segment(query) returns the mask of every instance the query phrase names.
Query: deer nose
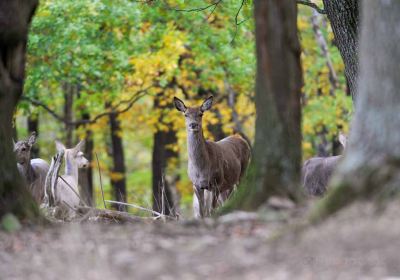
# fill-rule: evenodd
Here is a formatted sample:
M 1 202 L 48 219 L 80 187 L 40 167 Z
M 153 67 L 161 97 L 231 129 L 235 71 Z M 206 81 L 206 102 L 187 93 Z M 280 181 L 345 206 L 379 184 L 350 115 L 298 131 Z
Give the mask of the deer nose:
M 189 126 L 190 129 L 196 129 L 200 126 L 196 123 L 190 123 Z

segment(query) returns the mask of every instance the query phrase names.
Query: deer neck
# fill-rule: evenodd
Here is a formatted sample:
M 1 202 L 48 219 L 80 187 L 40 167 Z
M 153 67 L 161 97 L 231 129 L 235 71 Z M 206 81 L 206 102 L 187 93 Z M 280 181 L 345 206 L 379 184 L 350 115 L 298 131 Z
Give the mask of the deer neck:
M 22 167 L 23 173 L 24 176 L 29 183 L 33 182 L 35 179 L 35 175 L 34 171 L 30 162 L 30 160 L 27 161 L 22 164 L 18 164 Z
M 78 181 L 78 167 L 77 165 L 73 163 L 72 157 L 73 157 L 70 153 L 66 153 L 65 156 L 65 175 L 66 175 L 70 176 L 74 178 L 77 183 Z
M 197 132 L 188 131 L 187 141 L 188 151 L 189 162 L 194 165 L 200 167 L 204 166 L 208 161 L 209 160 L 209 156 L 207 150 L 206 142 L 204 138 L 202 130 L 201 130 Z

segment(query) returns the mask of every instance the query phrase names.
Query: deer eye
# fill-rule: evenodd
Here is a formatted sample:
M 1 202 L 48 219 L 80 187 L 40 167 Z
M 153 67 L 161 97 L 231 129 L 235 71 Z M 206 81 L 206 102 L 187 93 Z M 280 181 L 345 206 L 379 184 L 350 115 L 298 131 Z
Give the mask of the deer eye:
M 184 115 L 186 118 L 190 116 L 188 114 L 184 114 Z
M 199 113 L 198 116 L 201 117 L 203 116 L 203 113 Z

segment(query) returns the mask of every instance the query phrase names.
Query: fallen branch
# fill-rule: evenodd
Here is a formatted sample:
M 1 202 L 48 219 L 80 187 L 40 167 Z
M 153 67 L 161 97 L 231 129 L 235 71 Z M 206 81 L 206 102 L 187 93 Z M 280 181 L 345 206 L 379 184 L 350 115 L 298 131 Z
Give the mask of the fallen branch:
M 149 209 L 143 207 L 128 203 L 121 202 L 109 200 L 105 200 L 105 202 L 114 204 L 128 206 L 137 209 L 145 211 L 151 213 L 157 217 L 159 217 L 166 216 L 162 214 L 153 210 Z

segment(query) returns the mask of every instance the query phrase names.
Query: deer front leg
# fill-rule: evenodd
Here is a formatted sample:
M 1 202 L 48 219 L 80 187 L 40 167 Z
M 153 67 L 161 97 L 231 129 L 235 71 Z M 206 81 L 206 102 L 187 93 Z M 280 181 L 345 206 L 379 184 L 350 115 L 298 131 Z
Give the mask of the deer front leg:
M 195 218 L 203 218 L 205 215 L 204 195 L 204 189 L 202 189 L 199 187 L 193 186 L 194 190 L 193 204 L 194 214 Z

